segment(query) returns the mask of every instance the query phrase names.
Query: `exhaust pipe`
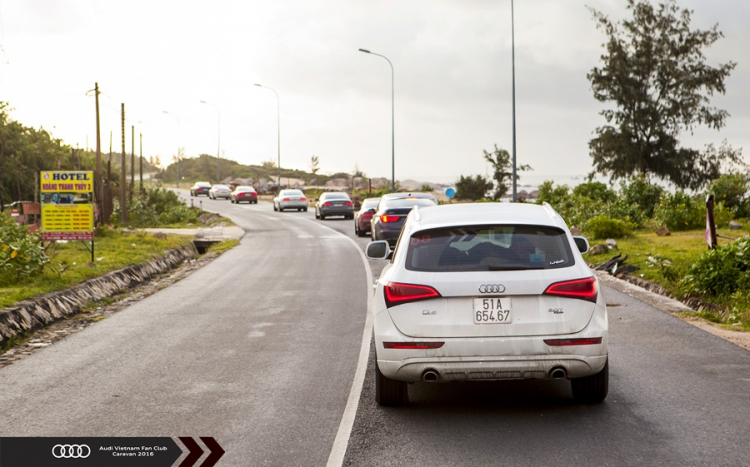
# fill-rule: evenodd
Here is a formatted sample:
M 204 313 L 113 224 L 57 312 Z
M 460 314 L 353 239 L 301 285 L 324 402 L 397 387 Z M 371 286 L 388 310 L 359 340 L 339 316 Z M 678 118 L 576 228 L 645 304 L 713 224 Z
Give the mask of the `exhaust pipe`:
M 550 376 L 554 379 L 565 379 L 567 374 L 566 371 L 563 367 L 554 367 L 550 372 Z
M 437 372 L 433 370 L 426 370 L 423 374 L 423 381 L 428 382 L 436 382 L 439 380 L 439 376 Z

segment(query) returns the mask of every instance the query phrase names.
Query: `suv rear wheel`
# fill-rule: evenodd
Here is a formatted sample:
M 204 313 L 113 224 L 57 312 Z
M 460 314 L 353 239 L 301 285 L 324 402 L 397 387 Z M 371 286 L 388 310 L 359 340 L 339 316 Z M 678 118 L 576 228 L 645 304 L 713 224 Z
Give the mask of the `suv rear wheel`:
M 600 403 L 607 397 L 608 391 L 608 360 L 603 369 L 597 374 L 585 377 L 571 379 L 571 386 L 574 399 L 579 402 L 586 403 Z
M 375 365 L 376 393 L 376 402 L 382 406 L 396 406 L 408 404 L 408 387 L 407 382 L 392 380 L 383 376 L 379 369 L 378 365 L 376 360 Z

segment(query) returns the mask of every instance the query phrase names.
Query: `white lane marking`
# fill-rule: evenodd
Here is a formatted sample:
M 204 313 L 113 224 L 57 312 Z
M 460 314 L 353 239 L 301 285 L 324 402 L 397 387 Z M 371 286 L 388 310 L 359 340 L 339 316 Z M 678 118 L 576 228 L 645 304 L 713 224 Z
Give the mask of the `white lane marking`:
M 345 409 L 327 462 L 327 467 L 342 467 L 356 415 L 367 368 L 373 321 L 370 311 L 374 295 L 370 287 L 373 282 L 372 272 L 365 254 L 356 242 L 342 233 L 309 219 L 301 218 L 303 220 L 319 227 L 327 229 L 335 233 L 335 236 L 326 236 L 320 238 L 344 238 L 350 242 L 359 254 L 365 268 L 366 278 L 364 289 L 368 297 L 367 302 L 366 318 L 357 366 Z

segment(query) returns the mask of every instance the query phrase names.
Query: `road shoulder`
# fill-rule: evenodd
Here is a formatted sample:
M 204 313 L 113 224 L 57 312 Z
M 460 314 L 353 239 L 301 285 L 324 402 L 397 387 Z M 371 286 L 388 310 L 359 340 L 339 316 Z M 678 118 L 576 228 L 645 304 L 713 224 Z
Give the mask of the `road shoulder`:
M 695 310 L 674 299 L 646 290 L 640 287 L 615 277 L 603 271 L 595 271 L 601 283 L 639 300 L 660 310 L 673 315 L 692 325 L 712 334 L 722 338 L 750 351 L 750 333 L 724 329 L 697 316 Z

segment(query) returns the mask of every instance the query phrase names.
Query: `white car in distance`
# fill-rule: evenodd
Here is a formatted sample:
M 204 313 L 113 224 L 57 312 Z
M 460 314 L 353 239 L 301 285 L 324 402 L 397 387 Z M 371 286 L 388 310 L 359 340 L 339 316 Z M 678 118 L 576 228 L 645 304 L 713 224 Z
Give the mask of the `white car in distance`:
M 381 405 L 400 405 L 408 403 L 408 383 L 527 379 L 570 379 L 574 400 L 597 404 L 605 399 L 608 392 L 608 322 L 606 304 L 600 292 L 597 279 L 580 255 L 588 250 L 588 241 L 582 237 L 573 237 L 563 219 L 547 204 L 481 203 L 415 208 L 409 215 L 394 251 L 382 240 L 367 245 L 367 257 L 391 260 L 377 280 L 372 312 L 374 318 L 376 401 Z

